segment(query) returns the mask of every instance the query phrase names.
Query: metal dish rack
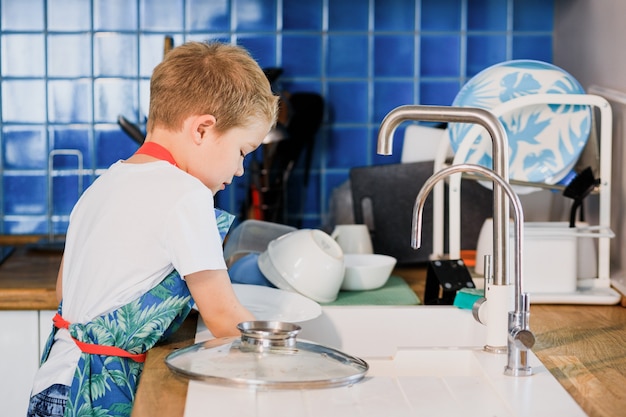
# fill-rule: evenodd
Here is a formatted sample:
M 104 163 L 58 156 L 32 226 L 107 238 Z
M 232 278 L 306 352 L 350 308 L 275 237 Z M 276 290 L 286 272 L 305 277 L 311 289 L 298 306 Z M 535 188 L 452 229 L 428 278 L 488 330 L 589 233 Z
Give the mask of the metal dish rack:
M 497 117 L 516 109 L 531 105 L 544 104 L 586 105 L 599 110 L 599 138 L 600 146 L 599 169 L 601 183 L 598 187 L 599 202 L 598 235 L 598 277 L 578 281 L 579 290 L 571 294 L 532 294 L 533 303 L 617 304 L 622 296 L 611 288 L 610 267 L 610 238 L 611 170 L 612 138 L 612 110 L 607 100 L 597 95 L 585 94 L 535 94 L 516 98 L 506 102 L 489 111 Z M 448 198 L 448 255 L 444 255 L 444 189 L 442 183 L 433 190 L 433 259 L 449 258 L 460 259 L 460 190 L 461 174 L 456 174 L 449 177 Z M 473 141 L 482 131 L 482 127 L 476 124 L 470 130 L 454 156 L 452 164 L 461 163 L 465 158 Z M 434 173 L 446 166 L 446 158 L 451 148 L 449 141 L 443 141 L 435 157 Z M 525 186 L 547 188 L 551 185 L 519 182 Z
M 48 181 L 47 192 L 47 220 L 48 234 L 47 238 L 43 238 L 36 242 L 29 245 L 30 249 L 42 251 L 63 252 L 65 245 L 65 235 L 57 236 L 54 220 L 59 217 L 54 215 L 54 178 L 62 176 L 77 175 L 77 193 L 76 198 L 78 199 L 84 190 L 83 185 L 83 171 L 84 167 L 82 151 L 73 149 L 56 149 L 49 152 L 48 157 L 47 177 Z M 76 168 L 72 169 L 54 169 L 54 161 L 57 156 L 61 156 L 76 157 Z

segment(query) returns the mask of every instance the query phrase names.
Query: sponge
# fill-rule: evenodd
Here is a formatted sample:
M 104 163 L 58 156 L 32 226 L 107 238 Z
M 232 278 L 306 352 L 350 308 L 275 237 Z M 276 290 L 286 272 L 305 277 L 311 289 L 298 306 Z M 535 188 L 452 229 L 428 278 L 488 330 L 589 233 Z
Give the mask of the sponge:
M 472 309 L 475 302 L 479 299 L 484 296 L 484 289 L 470 288 L 465 288 L 457 291 L 453 304 L 455 306 L 462 309 Z

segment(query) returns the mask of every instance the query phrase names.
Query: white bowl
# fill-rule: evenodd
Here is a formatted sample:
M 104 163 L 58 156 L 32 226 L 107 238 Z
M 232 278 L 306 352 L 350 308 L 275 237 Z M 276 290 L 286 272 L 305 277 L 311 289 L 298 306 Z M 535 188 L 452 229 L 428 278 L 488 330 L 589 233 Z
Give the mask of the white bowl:
M 393 269 L 396 264 L 396 259 L 391 256 L 380 254 L 344 254 L 345 271 L 344 278 L 341 286 L 341 290 L 356 291 L 377 289 L 385 285 L 389 278 Z
M 323 303 L 331 302 L 336 299 L 343 280 L 344 272 L 344 254 L 339 244 L 326 233 L 317 229 L 300 229 L 284 235 L 270 242 L 266 251 L 260 254 L 258 260 L 258 265 L 262 273 L 272 284 L 281 289 L 299 293 L 315 301 Z

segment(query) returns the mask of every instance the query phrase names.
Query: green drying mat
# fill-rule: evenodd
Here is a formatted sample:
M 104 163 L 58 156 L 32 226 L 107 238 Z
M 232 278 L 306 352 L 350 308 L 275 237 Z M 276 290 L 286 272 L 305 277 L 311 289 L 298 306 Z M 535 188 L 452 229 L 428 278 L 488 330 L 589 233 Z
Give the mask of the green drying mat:
M 392 275 L 384 286 L 377 289 L 365 291 L 340 291 L 336 300 L 330 303 L 323 303 L 322 305 L 336 306 L 337 305 L 417 305 L 422 304 L 420 300 L 405 280 L 398 276 Z

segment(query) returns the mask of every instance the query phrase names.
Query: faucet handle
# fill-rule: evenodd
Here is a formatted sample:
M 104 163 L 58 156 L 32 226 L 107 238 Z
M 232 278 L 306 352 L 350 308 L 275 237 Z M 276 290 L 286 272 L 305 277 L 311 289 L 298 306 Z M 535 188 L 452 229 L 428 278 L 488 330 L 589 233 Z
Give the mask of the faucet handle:
M 532 369 L 527 362 L 529 358 L 526 352 L 534 346 L 535 342 L 535 336 L 529 329 L 527 325 L 529 312 L 523 313 L 513 311 L 509 313 L 509 327 L 507 360 L 507 364 L 504 371 L 505 375 L 514 376 L 528 376 L 532 375 Z
M 509 312 L 509 340 L 514 343 L 517 348 L 522 349 L 530 349 L 533 345 L 534 347 L 535 339 L 534 335 L 530 329 L 529 323 L 530 319 L 530 303 L 528 293 L 524 292 L 519 295 L 515 311 Z
M 477 322 L 481 324 L 486 325 L 486 321 L 485 317 L 486 313 L 486 308 L 485 303 L 487 300 L 484 296 L 476 300 L 472 307 L 472 313 L 473 317 Z
M 521 329 L 514 331 L 511 335 L 512 341 L 518 349 L 525 350 L 531 349 L 534 345 L 536 340 L 534 334 L 528 329 Z

